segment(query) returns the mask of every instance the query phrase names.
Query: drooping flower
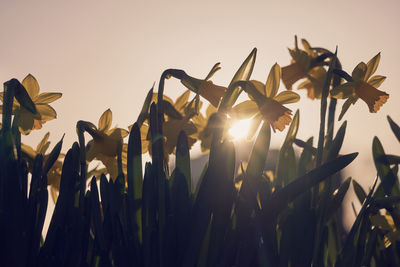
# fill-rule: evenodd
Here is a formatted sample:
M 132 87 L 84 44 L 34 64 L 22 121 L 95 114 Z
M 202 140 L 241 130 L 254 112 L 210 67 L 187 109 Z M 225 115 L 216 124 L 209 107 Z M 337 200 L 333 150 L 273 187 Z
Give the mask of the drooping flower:
M 208 100 L 213 106 L 218 107 L 219 103 L 221 99 L 224 95 L 227 88 L 222 86 L 215 85 L 212 81 L 208 80 L 214 75 L 214 73 L 220 69 L 219 64 L 221 63 L 216 63 L 212 68 L 209 73 L 204 80 L 199 79 L 191 77 L 192 76 L 186 75 L 181 79 L 181 83 L 190 90 L 197 94 L 198 94 Z
M 198 99 L 189 102 L 190 91 L 186 91 L 173 102 L 173 100 L 163 94 L 164 118 L 163 126 L 164 144 L 164 150 L 166 158 L 170 154 L 175 153 L 175 150 L 179 133 L 183 129 L 188 136 L 189 147 L 191 147 L 197 140 L 190 136 L 197 132 L 197 129 L 191 119 L 197 112 L 193 111 L 193 106 Z M 151 154 L 151 138 L 149 128 L 148 115 L 147 113 L 146 118 L 140 128 L 141 133 L 142 151 L 143 154 L 149 151 Z M 157 103 L 158 99 L 158 94 L 154 93 L 151 101 Z M 132 125 L 128 127 L 131 129 Z
M 248 94 L 251 100 L 244 101 L 233 108 L 230 114 L 233 118 L 242 119 L 253 117 L 254 122 L 253 126 L 260 125 L 261 120 L 269 121 L 274 131 L 278 128 L 279 132 L 284 130 L 285 126 L 290 124 L 292 111 L 282 105 L 286 104 L 298 102 L 300 98 L 297 93 L 290 91 L 284 91 L 277 94 L 279 87 L 281 75 L 281 67 L 276 63 L 271 69 L 265 84 L 261 82 L 253 80 L 244 84 L 244 89 Z M 258 127 L 254 127 L 251 130 L 250 135 L 254 134 Z
M 366 64 L 363 62 L 359 63 L 354 69 L 351 76 L 347 75 L 348 81 L 338 86 L 331 90 L 331 96 L 340 99 L 347 99 L 343 106 L 339 119 L 341 119 L 351 104 L 355 104 L 360 97 L 368 106 L 371 113 L 376 113 L 389 97 L 387 93 L 377 89 L 387 77 L 379 75 L 372 76 L 375 72 L 379 64 L 380 58 L 380 52 Z
M 282 68 L 282 81 L 287 89 L 291 90 L 294 83 L 302 79 L 307 79 L 299 85 L 298 89 L 307 89 L 307 96 L 312 99 L 320 99 L 323 85 L 326 75 L 326 71 L 323 66 L 325 59 L 331 54 L 327 52 L 323 56 L 314 49 L 313 50 L 307 40 L 303 39 L 301 40 L 304 50 L 298 49 L 297 38 L 295 36 L 295 49 L 289 49 L 292 59 L 291 64 Z
M 13 115 L 18 115 L 19 117 L 18 123 L 19 129 L 22 134 L 27 135 L 34 129 L 41 129 L 43 124 L 46 122 L 56 118 L 57 115 L 56 112 L 49 104 L 58 99 L 63 95 L 60 93 L 43 93 L 39 94 L 40 90 L 39 84 L 33 75 L 29 74 L 23 79 L 22 83 L 30 97 L 34 103 L 36 107 L 37 112 L 35 115 L 20 105 L 18 101 L 14 100 L 13 107 Z M 0 93 L 0 100 L 3 101 L 3 93 Z M 0 113 L 3 111 L 0 107 Z
M 111 128 L 112 118 L 112 113 L 110 109 L 107 109 L 101 116 L 98 123 L 98 127 L 94 127 L 93 131 L 89 132 L 93 139 L 88 142 L 87 147 L 86 156 L 86 160 L 90 162 L 94 159 L 100 160 L 105 166 L 108 172 L 113 179 L 117 178 L 118 172 L 117 155 L 118 147 L 122 139 L 130 133 L 126 130 L 121 128 Z M 127 145 L 123 143 L 122 157 L 123 169 L 126 174 L 127 152 Z

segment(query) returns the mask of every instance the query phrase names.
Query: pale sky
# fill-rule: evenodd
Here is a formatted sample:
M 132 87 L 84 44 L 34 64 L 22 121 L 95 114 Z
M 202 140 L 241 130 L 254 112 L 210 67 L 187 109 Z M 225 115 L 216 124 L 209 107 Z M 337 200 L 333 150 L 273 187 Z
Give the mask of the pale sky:
M 41 131 L 35 131 L 21 141 L 35 146 L 46 132 L 50 131 L 53 144 L 66 132 L 63 152 L 77 139 L 75 128 L 76 122 L 81 119 L 97 123 L 99 117 L 109 107 L 113 113 L 113 124 L 125 128 L 136 120 L 146 93 L 159 78 L 163 70 L 170 68 L 181 68 L 194 77 L 204 78 L 214 63 L 221 62 L 222 69 L 213 78 L 214 83 L 227 86 L 239 66 L 254 47 L 259 48 L 252 78 L 264 82 L 272 65 L 276 62 L 282 66 L 288 65 L 291 60 L 286 47 L 292 48 L 294 35 L 308 40 L 312 45 L 325 47 L 333 51 L 338 44 L 338 55 L 346 71 L 351 72 L 360 61 L 366 62 L 378 53 L 383 53 L 377 74 L 388 76 L 380 88 L 388 93 L 390 98 L 377 114 L 369 114 L 367 104 L 360 101 L 350 108 L 344 119 L 348 120 L 348 128 L 342 153 L 357 151 L 361 153 L 347 173 L 365 185 L 370 184 L 376 174 L 371 155 L 372 138 L 376 135 L 380 138 L 387 152 L 399 154 L 400 146 L 391 132 L 386 119 L 388 114 L 400 124 L 400 76 L 398 64 L 400 57 L 400 30 L 399 1 L 226 1 L 75 1 L 29 1 L 1 0 L 0 5 L 0 81 L 4 82 L 12 78 L 22 79 L 29 73 L 33 74 L 39 82 L 42 91 L 63 93 L 63 97 L 52 104 L 58 115 L 58 119 L 46 123 Z M 293 111 L 300 107 L 301 122 L 298 137 L 305 140 L 312 135 L 317 136 L 319 119 L 319 102 L 308 100 L 304 91 L 299 91 L 302 98 L 300 102 L 289 106 Z M 185 90 L 179 82 L 167 81 L 165 93 L 174 98 Z M 273 135 L 272 145 L 279 146 L 286 132 Z M 338 104 L 339 112 L 343 101 Z

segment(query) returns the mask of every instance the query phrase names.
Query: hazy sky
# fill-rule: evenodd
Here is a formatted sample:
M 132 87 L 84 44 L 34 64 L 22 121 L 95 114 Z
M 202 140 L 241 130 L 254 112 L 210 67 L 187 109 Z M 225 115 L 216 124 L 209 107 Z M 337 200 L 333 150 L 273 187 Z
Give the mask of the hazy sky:
M 42 91 L 63 92 L 63 97 L 52 105 L 57 111 L 58 119 L 46 123 L 43 129 L 23 138 L 26 143 L 35 145 L 47 131 L 51 132 L 50 140 L 56 141 L 66 132 L 64 151 L 76 139 L 75 124 L 78 119 L 88 120 L 96 123 L 101 113 L 110 107 L 113 112 L 115 125 L 125 128 L 136 120 L 146 93 L 166 68 L 181 68 L 194 77 L 204 78 L 214 63 L 221 62 L 222 69 L 212 78 L 217 85 L 227 85 L 242 62 L 254 47 L 258 48 L 257 60 L 252 78 L 265 82 L 270 67 L 276 62 L 283 66 L 289 64 L 290 58 L 286 47 L 293 47 L 293 37 L 306 38 L 312 45 L 325 47 L 332 50 L 338 45 L 338 54 L 346 71 L 351 72 L 360 61 L 367 61 L 381 50 L 382 58 L 377 73 L 388 77 L 380 88 L 390 94 L 390 98 L 377 114 L 370 114 L 366 104 L 360 101 L 350 109 L 345 117 L 349 122 L 343 153 L 357 151 L 362 152 L 349 173 L 358 180 L 371 181 L 375 171 L 371 158 L 372 137 L 377 134 L 388 152 L 398 153 L 400 148 L 389 128 L 386 118 L 387 113 L 400 124 L 400 75 L 399 70 L 400 48 L 400 30 L 399 1 L 186 1 L 15 1 L 1 0 L 0 5 L 0 80 L 4 82 L 14 77 L 21 80 L 30 72 L 38 79 Z M 301 121 L 298 136 L 303 139 L 317 135 L 319 119 L 319 102 L 308 100 L 304 91 L 300 91 L 302 98 L 299 104 L 289 106 L 294 110 L 301 106 Z M 175 97 L 182 93 L 184 89 L 178 82 L 167 81 L 166 94 Z M 278 146 L 286 133 L 279 133 L 273 136 L 273 145 Z M 367 171 L 360 174 L 360 166 Z M 343 102 L 339 102 L 339 112 Z

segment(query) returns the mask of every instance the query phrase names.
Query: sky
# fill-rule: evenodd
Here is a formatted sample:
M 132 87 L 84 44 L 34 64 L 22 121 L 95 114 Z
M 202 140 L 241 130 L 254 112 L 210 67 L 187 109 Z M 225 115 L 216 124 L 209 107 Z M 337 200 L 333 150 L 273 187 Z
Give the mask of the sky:
M 333 50 L 338 46 L 338 54 L 344 69 L 350 72 L 361 61 L 367 62 L 380 51 L 382 56 L 377 73 L 388 77 L 380 88 L 391 96 L 387 103 L 375 114 L 370 114 L 366 104 L 360 100 L 350 108 L 344 119 L 348 121 L 347 132 L 342 153 L 360 152 L 359 156 L 346 172 L 366 187 L 371 184 L 375 174 L 371 151 L 373 137 L 378 135 L 387 153 L 399 153 L 400 145 L 391 132 L 385 116 L 389 115 L 400 124 L 400 111 L 398 107 L 400 78 L 398 64 L 400 58 L 399 1 L 284 1 L 235 1 L 231 0 L 215 1 L 103 1 L 83 0 L 57 1 L 33 1 L 1 0 L 0 5 L 0 81 L 4 82 L 12 78 L 23 79 L 29 72 L 36 77 L 43 92 L 61 92 L 64 96 L 51 105 L 57 110 L 57 119 L 46 123 L 41 131 L 33 132 L 21 141 L 35 146 L 48 130 L 53 144 L 65 133 L 64 151 L 77 140 L 75 125 L 78 120 L 87 120 L 96 124 L 101 114 L 109 107 L 113 113 L 113 124 L 125 128 L 136 120 L 147 92 L 166 68 L 181 68 L 194 77 L 204 78 L 214 63 L 221 62 L 222 69 L 211 79 L 217 84 L 227 86 L 239 66 L 254 47 L 259 50 L 252 78 L 265 82 L 270 68 L 276 62 L 282 66 L 289 65 L 290 59 L 287 48 L 293 48 L 294 34 L 306 39 L 314 46 L 321 46 Z M 307 99 L 305 91 L 298 91 L 301 96 L 301 102 L 288 106 L 294 111 L 300 107 L 300 126 L 298 137 L 304 140 L 311 136 L 318 136 L 319 102 Z M 174 98 L 184 92 L 183 86 L 177 81 L 167 81 L 165 94 Z M 272 146 L 276 147 L 281 144 L 286 132 L 273 134 Z M 337 105 L 340 111 L 343 100 Z

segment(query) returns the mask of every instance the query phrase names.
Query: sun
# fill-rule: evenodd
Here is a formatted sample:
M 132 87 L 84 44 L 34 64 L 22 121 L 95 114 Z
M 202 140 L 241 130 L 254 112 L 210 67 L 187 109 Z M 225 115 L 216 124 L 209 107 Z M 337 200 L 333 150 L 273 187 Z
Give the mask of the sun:
M 251 123 L 251 119 L 247 119 L 243 120 L 235 121 L 232 125 L 228 131 L 231 136 L 234 140 L 240 140 L 246 137 L 248 134 L 250 127 Z

